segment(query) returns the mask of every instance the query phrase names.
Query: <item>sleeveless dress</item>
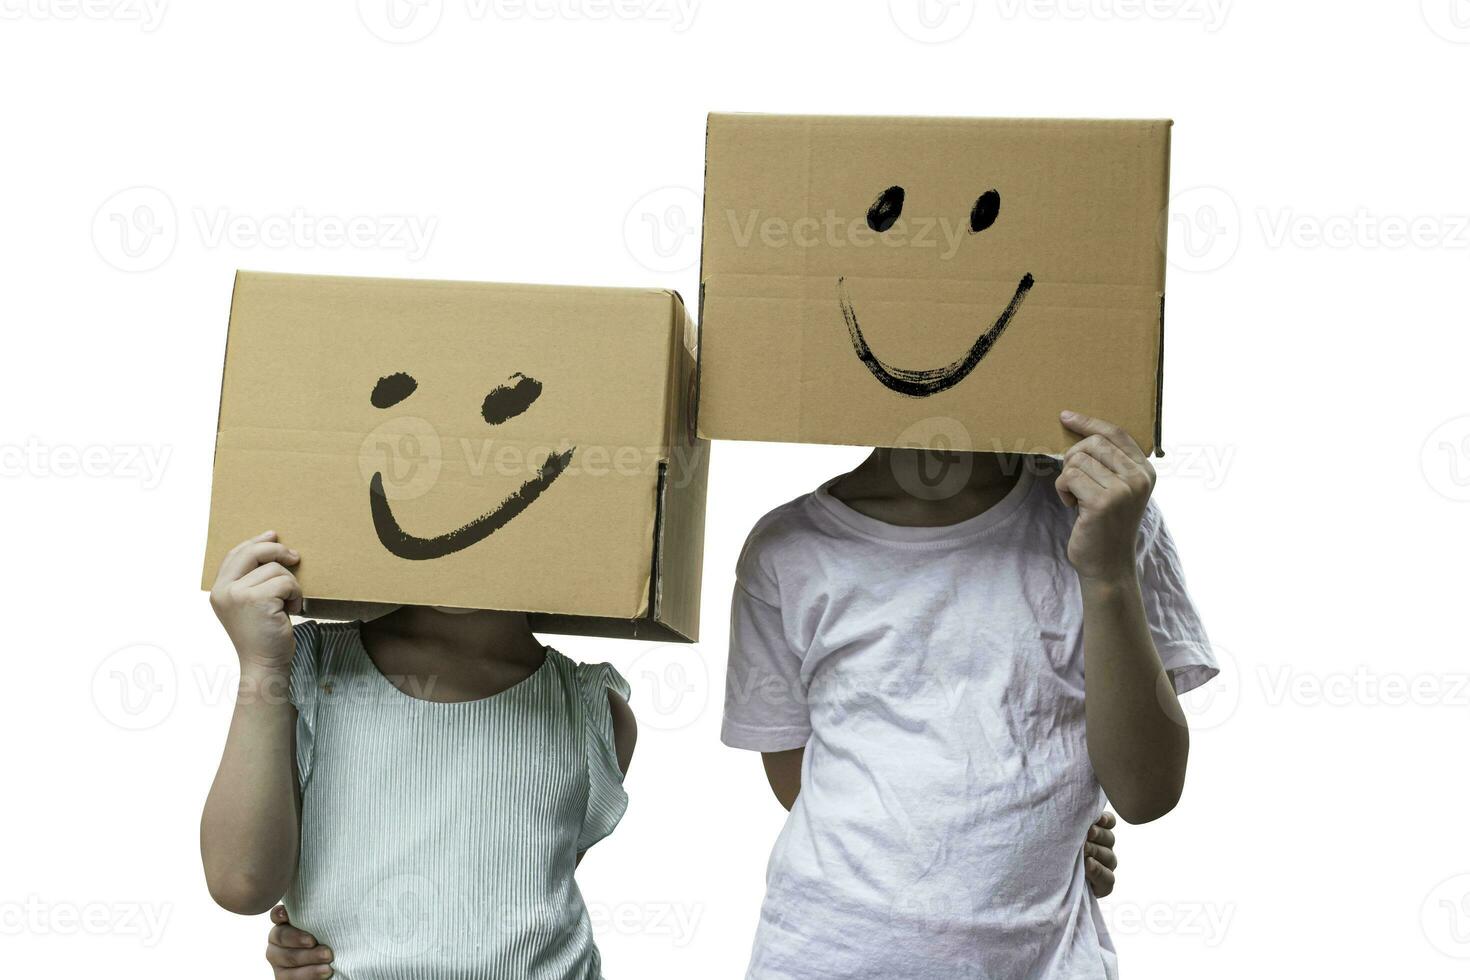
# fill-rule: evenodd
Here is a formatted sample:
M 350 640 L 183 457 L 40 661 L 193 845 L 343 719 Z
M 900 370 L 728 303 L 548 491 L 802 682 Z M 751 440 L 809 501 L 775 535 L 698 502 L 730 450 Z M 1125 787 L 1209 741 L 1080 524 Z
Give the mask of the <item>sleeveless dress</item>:
M 544 663 L 528 678 L 497 695 L 468 703 L 437 703 L 405 694 L 378 671 L 362 643 L 359 624 L 306 623 L 297 626 L 290 697 L 297 710 L 297 763 L 303 798 L 300 861 L 286 904 L 292 923 L 333 949 L 335 975 L 342 980 L 601 980 L 600 959 L 574 872 L 577 855 L 611 833 L 628 805 L 615 752 L 608 690 L 629 697 L 628 683 L 609 665 L 581 665 L 548 648 Z

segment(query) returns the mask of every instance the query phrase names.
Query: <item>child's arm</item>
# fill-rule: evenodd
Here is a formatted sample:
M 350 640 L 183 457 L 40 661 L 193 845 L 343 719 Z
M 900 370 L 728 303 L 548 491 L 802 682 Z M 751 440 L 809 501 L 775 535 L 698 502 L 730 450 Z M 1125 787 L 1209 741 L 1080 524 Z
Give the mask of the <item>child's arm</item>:
M 1062 413 L 1063 425 L 1086 438 L 1068 450 L 1055 488 L 1065 503 L 1079 511 L 1068 546 L 1068 557 L 1079 575 L 1084 609 L 1083 632 L 1087 745 L 1098 781 L 1121 817 L 1132 824 L 1159 819 L 1176 805 L 1182 793 L 1189 749 L 1187 724 L 1154 642 L 1145 613 L 1136 562 L 1137 533 L 1155 482 L 1155 471 L 1134 440 L 1116 425 L 1072 413 Z
M 801 785 L 801 773 L 804 756 L 804 747 L 785 751 L 762 753 L 762 760 L 768 782 L 777 799 L 786 810 L 791 810 L 799 794 Z
M 626 777 L 636 748 L 637 734 L 636 718 L 628 702 L 616 693 L 609 690 L 608 697 L 613 726 L 614 746 L 620 771 Z
M 222 759 L 201 820 L 201 853 L 210 894 L 225 909 L 245 916 L 266 912 L 288 889 L 296 867 L 299 839 L 299 794 L 294 756 L 295 709 L 287 696 L 295 639 L 288 614 L 301 608 L 301 590 L 289 567 L 298 564 L 299 555 L 276 540 L 275 532 L 267 532 L 237 546 L 224 559 L 209 600 L 239 655 L 241 674 L 239 693 Z
M 636 719 L 628 702 L 612 690 L 607 692 L 612 721 L 615 751 L 620 772 L 626 777 L 636 748 L 637 734 Z M 579 866 L 586 853 L 582 851 L 576 855 L 576 866 Z

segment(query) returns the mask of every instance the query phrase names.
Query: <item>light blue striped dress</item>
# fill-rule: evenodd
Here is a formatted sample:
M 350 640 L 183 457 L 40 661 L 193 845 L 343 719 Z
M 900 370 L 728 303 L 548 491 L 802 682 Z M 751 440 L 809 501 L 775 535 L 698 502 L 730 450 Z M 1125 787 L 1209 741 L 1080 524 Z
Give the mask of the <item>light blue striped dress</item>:
M 336 976 L 348 980 L 600 980 L 600 959 L 574 875 L 576 856 L 611 832 L 628 805 L 614 748 L 608 690 L 628 698 L 628 684 L 610 665 L 579 665 L 550 648 L 543 664 L 526 680 L 490 698 L 465 703 L 433 703 L 402 692 L 377 670 L 363 646 L 358 624 L 306 623 L 297 626 L 290 696 L 298 711 L 297 756 L 303 796 L 300 863 L 286 902 L 291 921 L 334 949 Z

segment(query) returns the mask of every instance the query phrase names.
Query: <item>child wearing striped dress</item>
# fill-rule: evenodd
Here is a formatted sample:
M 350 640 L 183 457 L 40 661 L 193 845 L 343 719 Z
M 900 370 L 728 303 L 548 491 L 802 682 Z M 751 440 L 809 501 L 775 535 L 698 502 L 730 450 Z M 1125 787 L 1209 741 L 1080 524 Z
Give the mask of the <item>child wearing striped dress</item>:
M 224 752 L 202 819 L 201 846 L 209 890 L 220 906 L 240 914 L 263 914 L 283 896 L 292 925 L 321 943 L 300 949 L 299 977 L 390 978 L 601 980 L 600 959 L 573 872 L 583 854 L 615 828 L 628 803 L 622 784 L 637 736 L 625 681 L 610 665 L 578 665 L 535 639 L 523 614 L 404 606 L 373 622 L 291 624 L 289 616 L 301 609 L 301 590 L 291 570 L 301 557 L 269 531 L 234 548 L 224 560 L 210 599 L 240 658 L 241 687 Z

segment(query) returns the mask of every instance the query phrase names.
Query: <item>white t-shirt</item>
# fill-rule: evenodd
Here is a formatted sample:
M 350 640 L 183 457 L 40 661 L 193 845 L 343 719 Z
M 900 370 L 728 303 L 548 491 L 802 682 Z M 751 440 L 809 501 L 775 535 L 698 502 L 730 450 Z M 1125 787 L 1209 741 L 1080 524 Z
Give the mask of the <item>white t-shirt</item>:
M 1049 460 L 1028 465 L 1014 489 L 998 504 L 973 519 L 947 527 L 906 529 L 863 516 L 830 495 L 826 486 L 770 512 L 753 530 L 737 565 L 723 739 L 730 746 L 766 752 L 806 747 L 800 794 L 773 851 L 748 977 L 754 980 L 1074 980 L 1116 977 L 1115 953 L 1084 875 L 1082 848 L 1087 830 L 1106 807 L 1085 746 L 1081 588 L 1065 552 L 1074 517 L 1053 490 L 1057 467 Z M 1152 503 L 1139 534 L 1139 572 L 1146 611 L 1157 650 L 1180 693 L 1218 673 L 1208 640 L 1185 587 L 1174 545 Z

